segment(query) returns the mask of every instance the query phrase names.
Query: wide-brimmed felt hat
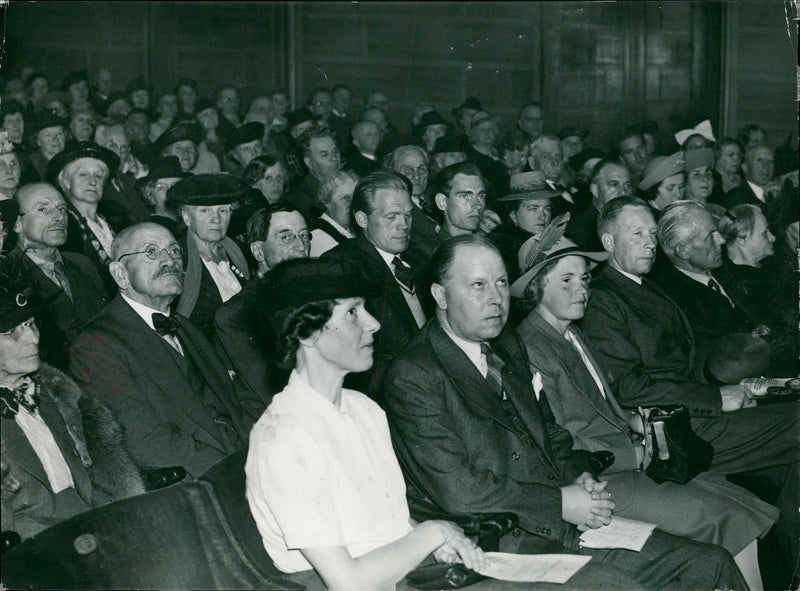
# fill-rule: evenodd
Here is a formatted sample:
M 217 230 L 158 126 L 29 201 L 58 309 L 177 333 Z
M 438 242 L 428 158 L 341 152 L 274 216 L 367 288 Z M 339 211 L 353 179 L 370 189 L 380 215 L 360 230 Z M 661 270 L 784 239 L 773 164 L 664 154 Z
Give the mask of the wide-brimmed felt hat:
M 463 139 L 449 134 L 444 135 L 446 136 L 441 137 L 436 140 L 432 154 L 453 153 L 462 153 L 467 151 Z
M 484 110 L 481 104 L 477 98 L 471 96 L 466 98 L 462 104 L 454 108 L 451 112 L 454 117 L 459 118 L 460 114 L 463 109 L 472 109 L 478 111 Z
M 158 158 L 150 164 L 148 175 L 135 180 L 135 185 L 140 192 L 149 182 L 167 178 L 175 178 L 184 179 L 193 175 L 188 172 L 183 172 L 181 168 L 180 161 L 177 156 L 168 156 Z
M 286 261 L 279 264 L 267 274 L 262 290 L 264 308 L 272 311 L 269 317 L 269 322 L 275 334 L 281 334 L 284 322 L 292 310 L 304 304 L 317 301 L 355 297 L 376 297 L 382 293 L 381 285 L 369 279 L 352 263 L 341 261 L 300 258 Z
M 42 296 L 38 282 L 34 274 L 24 265 L 19 261 L 5 259 L 0 262 L 0 332 L 7 332 L 34 316 L 41 308 L 50 303 L 60 295 L 61 291 L 57 290 L 45 300 Z
M 557 134 L 558 138 L 562 140 L 569 137 L 579 137 L 584 140 L 589 134 L 589 130 L 584 130 L 572 125 L 568 125 L 561 128 Z
M 202 141 L 205 135 L 205 131 L 199 123 L 187 121 L 183 121 L 173 126 L 160 135 L 153 144 L 155 154 L 159 154 L 165 149 L 176 142 L 189 140 L 196 144 Z
M 447 121 L 436 111 L 430 111 L 423 114 L 420 120 L 419 124 L 415 125 L 412 132 L 419 137 L 421 137 L 427 127 L 437 125 L 442 125 L 446 126 L 448 132 L 452 125 Z
M 696 168 L 703 166 L 713 167 L 714 163 L 714 150 L 710 148 L 699 148 L 701 149 L 690 150 L 685 153 L 685 167 L 684 169 L 687 173 Z
M 640 190 L 647 190 L 661 182 L 665 179 L 676 174 L 684 172 L 685 166 L 685 156 L 683 151 L 679 151 L 667 157 L 663 156 L 656 156 L 646 166 L 643 173 L 643 178 L 639 185 Z
M 251 121 L 240 126 L 233 131 L 225 143 L 225 147 L 227 151 L 233 150 L 236 146 L 254 141 L 263 139 L 265 131 L 265 125 L 256 121 Z
M 74 84 L 85 80 L 88 86 L 89 81 L 87 72 L 84 68 L 84 70 L 74 71 L 68 73 L 61 85 L 61 90 L 66 92 Z
M 540 171 L 531 171 L 512 175 L 510 181 L 510 192 L 497 200 L 502 202 L 517 201 L 533 199 L 549 199 L 561 195 L 561 193 L 550 188 L 546 181 L 544 174 Z
M 747 333 L 730 333 L 721 338 L 708 341 L 699 347 L 696 355 L 695 366 L 705 374 L 698 376 L 713 384 L 738 384 L 743 378 L 763 376 L 768 369 L 770 361 L 770 349 L 768 343 L 760 337 Z
M 202 206 L 225 205 L 237 201 L 246 195 L 250 188 L 246 183 L 234 176 L 223 173 L 205 174 L 193 175 L 181 180 L 167 190 L 167 200 L 178 205 Z
M 710 142 L 716 142 L 716 138 L 714 136 L 710 120 L 706 120 L 693 127 L 695 128 L 686 129 L 676 132 L 674 137 L 679 146 L 682 146 L 687 139 L 693 135 L 699 134 Z
M 590 160 L 596 158 L 603 159 L 607 158 L 605 153 L 598 149 L 589 147 L 590 148 L 585 148 L 581 151 L 568 159 L 568 164 L 573 171 L 580 171 L 583 166 Z
M 314 114 L 306 107 L 302 107 L 290 112 L 286 116 L 287 122 L 286 127 L 289 131 L 294 127 L 307 121 L 315 120 Z
M 58 116 L 53 112 L 49 110 L 42 110 L 34 120 L 30 131 L 35 134 L 46 128 L 61 126 L 66 129 L 69 124 L 69 118 L 62 118 Z
M 593 263 L 590 268 L 594 267 L 598 263 L 605 261 L 610 254 L 606 252 L 590 252 L 581 250 L 575 243 L 562 236 L 546 251 L 536 247 L 541 246 L 541 235 L 528 239 L 520 249 L 519 254 L 520 261 L 529 263 L 527 269 L 511 286 L 511 296 L 518 298 L 524 298 L 525 289 L 533 278 L 538 274 L 547 263 L 568 256 L 581 256 L 588 259 Z M 520 265 L 521 270 L 527 267 Z
M 120 162 L 119 158 L 114 152 L 91 141 L 72 143 L 64 150 L 53 157 L 48 164 L 47 169 L 47 182 L 57 187 L 57 179 L 60 172 L 70 163 L 83 158 L 93 158 L 104 162 L 112 175 L 117 172 Z

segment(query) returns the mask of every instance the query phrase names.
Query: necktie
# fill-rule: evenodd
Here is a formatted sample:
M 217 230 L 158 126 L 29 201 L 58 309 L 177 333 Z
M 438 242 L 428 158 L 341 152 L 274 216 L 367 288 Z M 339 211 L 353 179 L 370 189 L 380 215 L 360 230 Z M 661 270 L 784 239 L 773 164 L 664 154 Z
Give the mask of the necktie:
M 394 270 L 394 274 L 399 283 L 410 293 L 414 294 L 414 289 L 413 274 L 410 268 L 403 263 L 399 257 L 395 256 L 392 263 Z
M 19 412 L 19 407 L 21 406 L 33 414 L 39 408 L 39 399 L 38 388 L 31 378 L 25 377 L 19 386 L 15 389 L 0 388 L 0 415 L 4 418 L 13 419 L 15 415 Z
M 486 379 L 492 387 L 495 393 L 499 398 L 504 399 L 505 395 L 502 377 L 502 371 L 505 364 L 496 354 L 488 343 L 481 343 L 481 352 L 485 355 L 487 366 L 487 374 Z
M 176 316 L 166 316 L 160 313 L 153 313 L 152 316 L 153 324 L 156 331 L 160 336 L 171 336 L 176 337 L 180 323 Z
M 54 261 L 54 273 L 57 279 L 60 286 L 64 291 L 71 301 L 72 299 L 72 295 L 68 279 L 66 273 L 64 265 L 62 261 Z
M 725 298 L 725 299 L 732 308 L 735 307 L 731 299 L 727 295 L 724 291 L 721 285 L 713 276 L 709 275 L 709 287 L 720 295 Z

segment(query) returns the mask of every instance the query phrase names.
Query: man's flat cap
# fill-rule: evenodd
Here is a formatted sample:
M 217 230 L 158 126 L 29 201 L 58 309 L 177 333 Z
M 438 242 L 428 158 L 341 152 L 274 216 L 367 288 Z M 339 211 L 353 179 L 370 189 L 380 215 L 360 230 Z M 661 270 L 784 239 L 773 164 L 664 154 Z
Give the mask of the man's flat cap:
M 83 158 L 91 158 L 99 160 L 106 164 L 111 175 L 115 174 L 118 169 L 120 163 L 120 159 L 114 152 L 91 141 L 69 143 L 67 148 L 53 157 L 48 164 L 47 169 L 47 181 L 58 188 L 57 179 L 59 174 L 70 163 Z
M 293 310 L 304 304 L 317 301 L 357 297 L 375 297 L 381 294 L 381 286 L 364 276 L 355 265 L 350 262 L 302 258 L 282 262 L 267 274 L 262 292 L 264 299 L 262 303 L 265 309 L 272 310 L 269 321 L 275 334 L 280 334 L 286 319 Z
M 202 141 L 205 135 L 204 129 L 200 124 L 193 122 L 182 122 L 175 125 L 160 135 L 154 143 L 154 149 L 155 153 L 159 154 L 165 149 L 176 142 L 190 140 L 196 144 Z
M 249 191 L 250 187 L 240 179 L 225 173 L 205 174 L 193 175 L 178 182 L 167 191 L 167 197 L 169 201 L 178 205 L 203 206 L 223 205 L 232 203 L 239 200 Z
M 244 124 L 234 130 L 230 135 L 225 144 L 226 150 L 229 151 L 233 150 L 236 146 L 254 141 L 263 139 L 265 131 L 265 126 L 261 123 L 253 121 Z

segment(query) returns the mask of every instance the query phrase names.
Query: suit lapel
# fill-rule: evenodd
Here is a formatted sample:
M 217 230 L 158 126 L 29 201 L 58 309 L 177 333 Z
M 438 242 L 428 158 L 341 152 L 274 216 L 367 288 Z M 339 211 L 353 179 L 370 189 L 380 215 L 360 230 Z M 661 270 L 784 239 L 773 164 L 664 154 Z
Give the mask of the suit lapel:
M 355 239 L 359 248 L 366 256 L 374 270 L 378 274 L 378 278 L 383 284 L 385 288 L 384 292 L 387 302 L 395 312 L 399 315 L 404 326 L 417 326 L 416 322 L 396 280 L 391 270 L 375 247 L 366 238 L 362 232 Z

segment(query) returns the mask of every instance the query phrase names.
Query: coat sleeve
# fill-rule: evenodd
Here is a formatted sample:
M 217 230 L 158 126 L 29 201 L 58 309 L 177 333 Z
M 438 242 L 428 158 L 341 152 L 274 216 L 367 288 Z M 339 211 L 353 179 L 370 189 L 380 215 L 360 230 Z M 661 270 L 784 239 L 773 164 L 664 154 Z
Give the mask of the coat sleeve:
M 172 413 L 182 412 L 174 407 L 175 401 L 164 400 L 157 404 L 158 392 L 153 391 L 153 384 L 137 378 L 137 372 L 115 340 L 97 331 L 87 330 L 77 338 L 70 351 L 70 372 L 87 396 L 98 399 L 110 408 L 124 430 L 131 456 L 139 467 L 159 467 L 182 466 L 192 475 L 198 475 L 225 456 L 224 452 L 207 441 L 207 435 L 199 425 L 192 429 L 188 429 L 169 419 Z
M 470 448 L 497 449 L 498 454 L 507 453 L 499 441 L 480 441 L 486 435 L 477 431 L 459 432 L 460 422 L 447 398 L 447 376 L 404 357 L 394 362 L 388 373 L 385 390 L 387 411 L 395 450 L 408 478 L 444 510 L 456 514 L 470 514 L 508 511 L 518 514 L 522 528 L 570 547 L 577 546 L 577 529 L 561 519 L 561 493 L 557 486 L 532 482 L 522 482 L 508 476 L 490 462 L 471 457 Z
M 695 381 L 691 377 L 682 375 L 677 367 L 673 369 L 668 367 L 654 371 L 645 367 L 641 353 L 618 299 L 613 295 L 604 290 L 594 290 L 580 327 L 592 346 L 592 350 L 619 402 L 624 407 L 632 408 L 662 404 L 684 404 L 693 416 L 707 417 L 720 415 L 722 402 L 718 388 Z

